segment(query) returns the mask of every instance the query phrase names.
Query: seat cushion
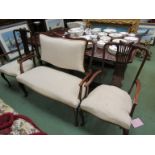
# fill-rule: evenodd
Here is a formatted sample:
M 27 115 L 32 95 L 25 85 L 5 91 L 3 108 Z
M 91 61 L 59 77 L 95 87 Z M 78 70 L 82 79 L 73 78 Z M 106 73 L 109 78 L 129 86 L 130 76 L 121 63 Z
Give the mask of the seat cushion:
M 21 74 L 20 71 L 20 66 L 18 62 L 16 61 L 18 60 L 14 60 L 14 61 L 8 63 L 0 67 L 0 72 L 3 73 L 4 73 L 11 76 L 16 76 L 20 74 Z M 23 65 L 24 72 L 29 70 L 33 68 L 33 61 L 32 60 L 28 60 L 24 62 Z
M 29 87 L 33 90 L 43 95 L 56 100 L 64 103 L 70 106 L 76 108 L 79 103 L 78 95 L 79 93 L 79 84 L 81 81 L 81 79 L 75 76 L 47 67 L 43 66 L 41 66 L 33 69 L 18 76 L 17 77 L 17 81 L 18 81 Z
M 130 97 L 127 92 L 124 91 L 117 87 L 113 86 L 106 85 L 103 85 L 99 86 L 89 94 L 87 98 L 82 101 L 81 106 L 82 109 L 96 116 L 101 119 L 118 125 L 126 129 L 129 129 L 131 124 L 131 119 L 130 114 L 129 116 L 132 106 L 132 101 Z

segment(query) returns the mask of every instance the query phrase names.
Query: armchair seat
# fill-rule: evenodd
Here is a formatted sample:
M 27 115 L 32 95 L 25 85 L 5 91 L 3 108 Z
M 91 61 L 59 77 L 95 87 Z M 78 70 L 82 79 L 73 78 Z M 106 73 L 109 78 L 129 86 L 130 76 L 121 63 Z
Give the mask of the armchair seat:
M 128 93 L 121 89 L 117 87 L 108 85 L 100 85 L 88 95 L 88 97 L 82 101 L 81 105 L 81 109 L 90 113 L 101 119 L 118 125 L 126 129 L 129 129 L 131 124 L 131 118 L 130 114 L 132 107 L 132 102 L 131 98 Z
M 18 60 L 15 60 L 11 62 L 4 65 L 0 67 L 0 73 L 2 73 L 12 76 L 16 76 L 20 74 L 21 74 L 20 71 L 20 66 L 18 62 L 16 61 Z M 33 61 L 32 60 L 28 60 L 23 63 L 23 68 L 25 72 L 33 68 Z
M 40 66 L 33 69 L 22 74 L 17 76 L 17 81 L 21 83 L 35 91 L 45 96 L 55 100 L 59 101 L 68 105 L 74 108 L 76 108 L 78 105 L 80 101 L 78 98 L 79 89 L 80 89 L 79 85 L 82 79 L 81 79 L 77 77 L 58 70 L 53 69 L 49 67 L 44 66 Z M 84 90 L 83 93 L 84 95 Z

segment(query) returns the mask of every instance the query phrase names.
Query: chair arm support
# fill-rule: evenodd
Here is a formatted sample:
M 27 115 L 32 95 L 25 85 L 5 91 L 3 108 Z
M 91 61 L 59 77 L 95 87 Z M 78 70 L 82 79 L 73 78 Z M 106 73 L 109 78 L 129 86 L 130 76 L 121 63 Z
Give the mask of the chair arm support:
M 96 72 L 92 74 L 92 75 L 89 79 L 84 85 L 86 89 L 86 92 L 84 98 L 87 97 L 87 96 L 89 92 L 89 87 L 90 85 L 99 74 L 102 73 L 102 70 L 97 70 Z
M 88 79 L 89 79 L 89 78 L 92 74 L 93 73 L 91 69 L 82 80 L 79 85 L 80 86 L 82 86 L 84 82 Z
M 91 69 L 82 80 L 79 85 L 80 87 L 79 93 L 78 97 L 81 102 L 82 99 L 82 87 L 85 82 L 90 78 L 93 72 L 92 71 Z
M 17 52 L 17 50 L 13 50 L 11 51 L 6 53 L 0 54 L 0 57 L 3 57 L 7 55 L 12 53 Z
M 133 103 L 132 108 L 130 114 L 131 118 L 133 116 L 133 112 L 134 112 L 136 105 L 137 107 L 138 102 L 138 98 L 140 93 L 141 87 L 140 81 L 138 80 L 136 80 L 136 91 L 133 99 Z
M 141 89 L 141 85 L 139 80 L 136 80 L 136 91 L 133 99 L 133 103 L 137 105 L 138 104 L 138 100 Z
M 89 86 L 97 76 L 101 73 L 102 73 L 102 70 L 98 70 L 94 73 L 93 74 L 91 77 L 84 86 L 86 87 L 90 87 Z
M 23 73 L 24 73 L 23 64 L 23 62 L 29 59 L 31 59 L 35 57 L 34 53 L 29 53 L 31 54 L 28 54 L 24 56 L 21 58 L 20 58 L 17 60 L 20 66 L 20 72 Z

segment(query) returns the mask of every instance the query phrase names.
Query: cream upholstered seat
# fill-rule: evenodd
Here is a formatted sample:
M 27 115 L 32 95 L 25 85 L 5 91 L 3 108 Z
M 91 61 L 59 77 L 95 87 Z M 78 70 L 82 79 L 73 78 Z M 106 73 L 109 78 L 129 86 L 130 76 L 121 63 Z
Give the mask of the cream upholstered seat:
M 77 77 L 58 70 L 43 66 L 39 66 L 41 67 L 37 67 L 25 73 L 18 76 L 17 77 L 18 82 L 19 82 L 27 86 L 33 90 L 36 91 L 41 94 L 52 99 L 62 102 L 74 108 L 76 108 L 80 102 L 78 98 L 79 88 L 80 90 L 79 83 L 83 80 Z
M 4 73 L 4 74 L 12 76 L 16 76 L 20 74 L 21 74 L 20 71 L 20 66 L 18 62 L 16 61 L 18 60 L 15 60 L 11 62 L 4 65 L 0 67 L 0 73 Z M 28 60 L 23 63 L 23 68 L 25 72 L 31 69 L 32 67 L 33 69 L 33 61 L 32 60 Z
M 88 97 L 82 101 L 81 105 L 81 109 L 90 113 L 96 116 L 101 119 L 118 125 L 126 129 L 129 129 L 131 124 L 131 118 L 130 114 L 132 107 L 132 101 L 128 93 L 121 89 L 114 86 L 106 85 L 100 85 L 88 95 Z

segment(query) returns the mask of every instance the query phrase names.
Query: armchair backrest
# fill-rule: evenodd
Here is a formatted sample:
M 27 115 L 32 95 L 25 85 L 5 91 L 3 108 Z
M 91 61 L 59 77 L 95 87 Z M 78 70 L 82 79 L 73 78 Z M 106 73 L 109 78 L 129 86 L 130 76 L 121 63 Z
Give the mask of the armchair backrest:
M 142 51 L 140 52 L 144 54 L 143 60 L 142 60 L 137 72 L 136 73 L 136 74 L 130 88 L 128 92 L 130 94 L 133 88 L 133 87 L 137 80 L 139 76 L 146 61 L 149 51 L 144 47 L 140 45 L 131 43 L 124 43 L 122 42 L 118 43 L 110 42 L 106 44 L 105 45 L 103 49 L 103 54 L 102 69 L 104 69 L 104 62 L 105 54 L 107 51 L 109 47 L 110 46 L 114 45 L 118 48 L 115 49 L 117 49 L 116 54 L 116 65 L 117 63 L 119 64 L 123 64 L 123 66 L 127 65 L 127 64 L 132 62 L 137 51 Z
M 21 50 L 24 50 L 24 54 L 30 54 L 28 53 L 32 52 L 33 49 L 31 41 L 32 41 L 31 38 L 31 32 L 29 30 L 23 29 L 17 29 L 13 31 L 14 36 L 16 45 L 17 47 L 18 53 L 19 51 L 19 54 L 20 58 L 22 54 Z
M 105 44 L 103 53 L 103 59 L 105 55 L 105 51 L 106 52 L 110 49 L 107 49 L 111 46 L 115 46 L 116 48 L 116 53 L 115 55 L 116 59 L 116 63 L 126 64 L 130 62 L 131 62 L 132 54 L 133 56 L 134 48 L 133 43 L 126 43 L 122 42 L 118 43 L 112 42 L 108 42 L 110 43 Z
M 87 44 L 87 42 L 86 40 L 74 39 L 68 39 L 55 37 L 51 37 L 41 34 L 40 36 L 41 54 L 41 60 L 42 60 L 55 66 L 58 67 L 65 69 L 76 70 L 76 71 L 85 72 L 84 65 L 84 55 Z

